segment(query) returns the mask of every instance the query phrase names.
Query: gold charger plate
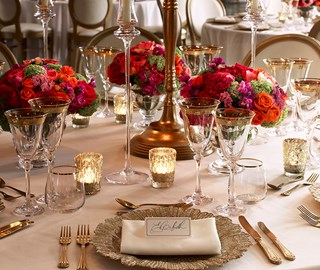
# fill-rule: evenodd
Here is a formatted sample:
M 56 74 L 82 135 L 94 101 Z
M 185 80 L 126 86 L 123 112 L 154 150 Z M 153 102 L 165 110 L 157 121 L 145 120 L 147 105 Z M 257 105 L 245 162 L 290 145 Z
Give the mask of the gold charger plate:
M 316 201 L 320 202 L 320 183 L 315 183 L 309 187 L 309 190 L 311 194 Z
M 173 270 L 186 269 L 204 269 L 213 266 L 220 266 L 230 261 L 241 257 L 243 254 L 252 244 L 247 233 L 242 232 L 239 224 L 233 224 L 229 218 L 219 216 L 216 217 L 216 224 L 219 237 L 222 247 L 222 255 L 188 256 L 145 256 L 125 254 L 120 253 L 122 219 L 135 220 L 143 220 L 147 217 L 189 217 L 192 219 L 202 219 L 215 216 L 212 213 L 202 212 L 198 209 L 185 209 L 174 207 L 163 207 L 143 210 L 138 210 L 119 216 L 107 219 L 102 223 L 98 224 L 94 232 L 95 234 L 92 240 L 93 245 L 96 247 L 96 251 L 101 255 L 114 260 L 120 260 L 123 265 L 130 266 L 139 266 L 157 269 Z

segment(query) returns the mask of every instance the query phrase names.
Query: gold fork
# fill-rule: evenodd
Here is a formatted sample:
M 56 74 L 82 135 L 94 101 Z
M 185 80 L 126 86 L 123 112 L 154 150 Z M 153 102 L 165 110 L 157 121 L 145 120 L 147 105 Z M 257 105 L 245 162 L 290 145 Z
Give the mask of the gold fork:
M 312 212 L 303 205 L 301 205 L 297 207 L 298 210 L 307 216 L 308 216 L 313 219 L 317 221 L 320 221 L 320 216 L 317 215 Z
M 319 176 L 320 175 L 316 173 L 312 173 L 309 178 L 305 181 L 301 183 L 300 183 L 286 191 L 280 194 L 284 196 L 289 196 L 293 191 L 303 186 L 304 185 L 310 185 L 314 183 L 317 179 Z
M 86 263 L 86 252 L 85 248 L 87 244 L 88 245 L 90 241 L 90 234 L 89 225 L 78 225 L 77 237 L 76 240 L 77 244 L 81 246 L 81 253 L 79 263 L 77 269 L 78 270 L 88 270 Z
M 59 242 L 61 245 L 61 252 L 58 264 L 59 269 L 60 268 L 65 268 L 69 267 L 69 263 L 67 255 L 67 247 L 71 242 L 71 227 L 69 226 L 62 226 L 61 228 Z
M 308 216 L 303 213 L 300 213 L 300 217 L 301 217 L 311 225 L 315 227 L 320 228 L 320 221 L 317 221 Z

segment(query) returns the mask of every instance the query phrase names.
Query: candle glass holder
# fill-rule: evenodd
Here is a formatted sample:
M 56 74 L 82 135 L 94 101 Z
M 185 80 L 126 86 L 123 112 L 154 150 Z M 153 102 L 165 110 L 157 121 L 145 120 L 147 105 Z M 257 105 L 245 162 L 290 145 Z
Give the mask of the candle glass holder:
M 52 18 L 56 16 L 56 15 L 52 9 L 53 9 L 53 0 L 37 0 L 36 6 L 37 10 L 37 11 L 34 15 L 34 17 L 40 20 L 41 20 L 43 29 L 43 42 L 44 54 L 44 58 L 49 58 L 48 49 L 48 26 L 49 22 Z
M 148 179 L 148 174 L 131 169 L 130 150 L 130 140 L 131 136 L 130 131 L 132 114 L 131 107 L 132 102 L 131 97 L 130 74 L 130 48 L 132 40 L 136 37 L 140 35 L 140 31 L 139 31 L 134 27 L 137 23 L 137 18 L 135 13 L 134 4 L 134 0 L 119 0 L 119 7 L 117 20 L 119 27 L 114 33 L 117 38 L 122 39 L 124 45 L 125 59 L 125 81 L 126 103 L 126 123 L 125 156 L 125 161 L 124 168 L 120 171 L 109 174 L 106 178 L 109 183 L 116 184 L 136 184 L 144 182 Z
M 157 147 L 149 150 L 149 166 L 151 174 L 151 179 L 152 187 L 157 188 L 166 188 L 171 187 L 174 181 L 174 177 L 176 164 L 176 150 L 172 148 L 166 147 Z
M 2 75 L 4 70 L 5 62 L 6 61 L 1 60 L 0 61 L 0 78 Z
M 102 167 L 103 161 L 103 157 L 100 153 L 88 152 L 77 154 L 74 158 L 75 162 L 78 180 L 83 181 L 84 182 L 85 194 L 90 195 L 95 194 L 100 191 L 101 187 L 100 178 L 101 180 Z
M 251 29 L 251 62 L 250 66 L 254 68 L 255 66 L 256 47 L 257 33 L 258 25 L 265 21 L 264 13 L 264 9 L 265 9 L 262 1 L 260 0 L 247 0 L 246 7 L 246 14 L 243 18 L 244 21 L 248 21 L 250 23 Z

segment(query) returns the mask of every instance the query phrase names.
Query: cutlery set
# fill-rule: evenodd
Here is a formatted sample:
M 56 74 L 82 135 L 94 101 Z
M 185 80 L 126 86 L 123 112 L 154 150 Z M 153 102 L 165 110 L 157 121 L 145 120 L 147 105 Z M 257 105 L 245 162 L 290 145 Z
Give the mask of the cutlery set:
M 242 226 L 254 239 L 267 257 L 271 263 L 275 264 L 277 265 L 282 263 L 282 259 L 268 246 L 261 236 L 250 224 L 244 216 L 239 216 L 239 221 Z M 286 259 L 291 261 L 295 260 L 295 255 L 280 242 L 277 238 L 266 226 L 263 222 L 259 221 L 258 224 L 259 227 L 273 243 L 278 249 L 281 253 Z
M 76 243 L 81 246 L 81 250 L 79 262 L 77 269 L 78 270 L 86 270 L 88 269 L 86 261 L 86 247 L 90 242 L 91 239 L 89 225 L 78 225 L 76 240 Z M 67 246 L 72 242 L 71 231 L 71 227 L 69 226 L 62 226 L 61 229 L 60 233 L 59 242 L 61 246 L 61 251 L 59 259 L 58 266 L 60 268 L 68 268 L 69 266 L 69 262 L 67 254 Z

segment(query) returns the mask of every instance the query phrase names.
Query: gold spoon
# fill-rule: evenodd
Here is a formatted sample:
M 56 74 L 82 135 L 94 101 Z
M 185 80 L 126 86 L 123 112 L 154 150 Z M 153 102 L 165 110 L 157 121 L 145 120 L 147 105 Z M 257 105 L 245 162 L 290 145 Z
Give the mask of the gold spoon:
M 167 207 L 171 206 L 182 207 L 190 206 L 189 205 L 183 202 L 177 203 L 167 203 L 169 204 L 163 203 L 150 203 L 138 204 L 134 204 L 130 202 L 119 198 L 115 198 L 116 201 L 123 206 L 129 209 L 136 209 L 143 206 L 162 206 Z
M 7 185 L 5 181 L 0 176 L 0 188 L 4 188 L 6 187 L 14 190 L 20 194 L 20 195 L 25 196 L 26 196 L 26 192 L 24 191 L 22 191 L 14 187 Z M 31 194 L 31 197 L 34 197 L 34 194 Z
M 21 195 L 17 196 L 13 196 L 6 193 L 2 191 L 0 191 L 0 195 L 1 194 L 3 195 L 3 199 L 7 201 L 11 201 L 21 197 Z
M 287 182 L 283 182 L 280 184 L 276 185 L 270 184 L 272 183 L 267 183 L 268 186 L 275 190 L 279 190 L 284 186 L 288 184 L 294 183 L 304 179 L 304 177 L 302 176 L 298 176 L 298 177 L 294 179 Z

